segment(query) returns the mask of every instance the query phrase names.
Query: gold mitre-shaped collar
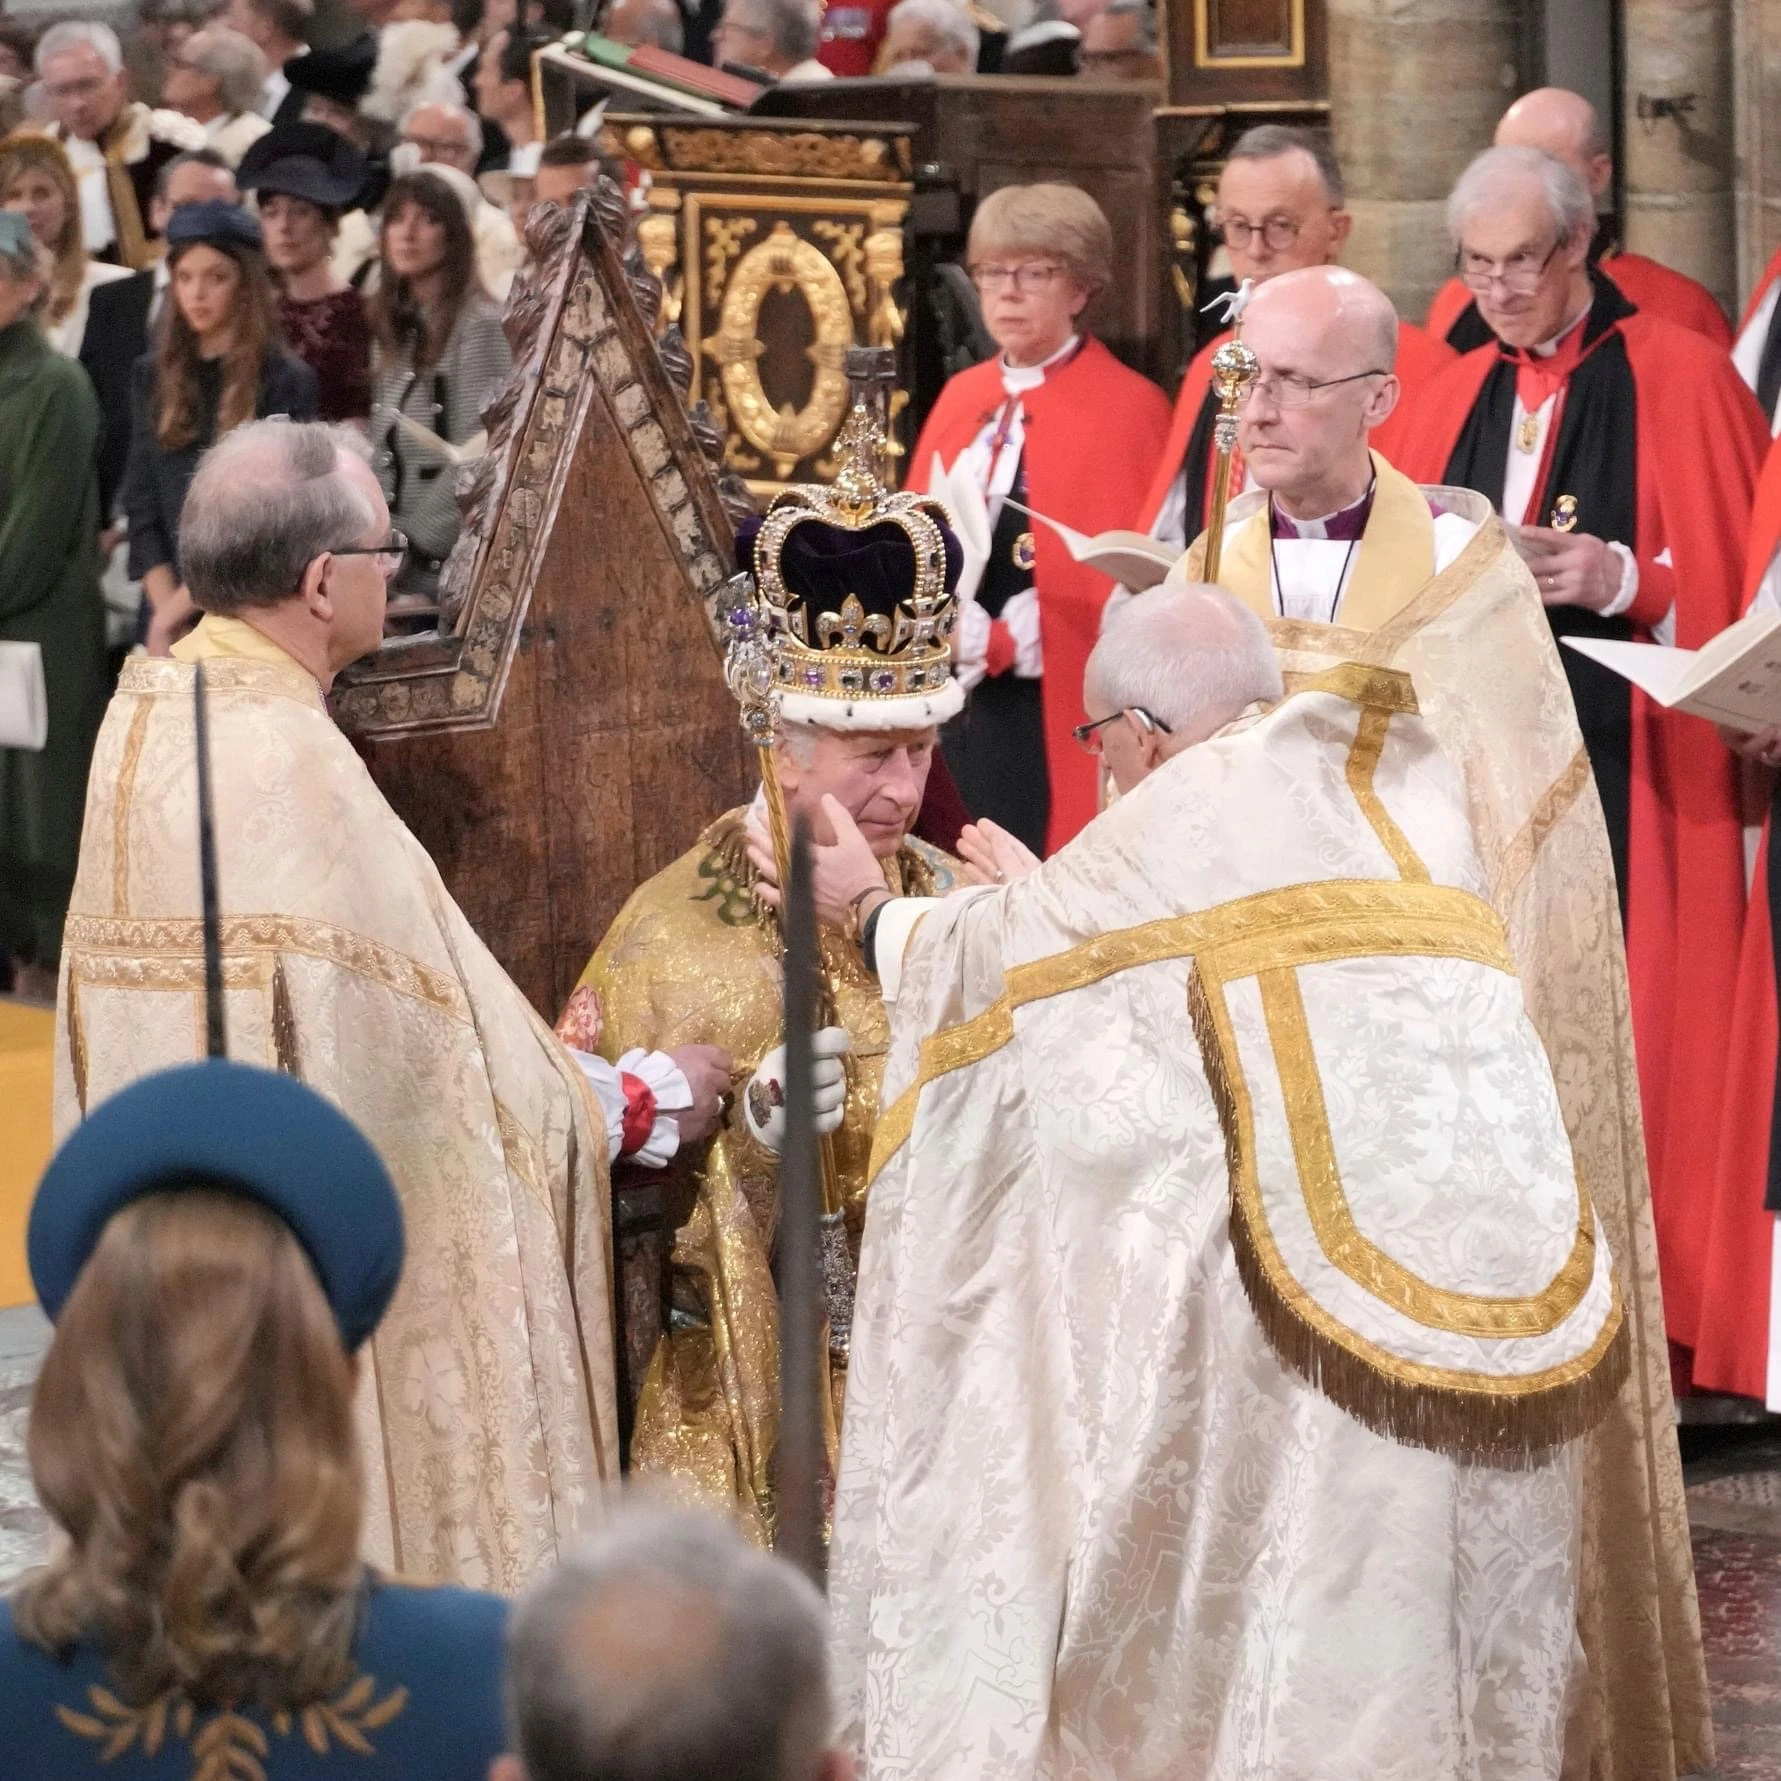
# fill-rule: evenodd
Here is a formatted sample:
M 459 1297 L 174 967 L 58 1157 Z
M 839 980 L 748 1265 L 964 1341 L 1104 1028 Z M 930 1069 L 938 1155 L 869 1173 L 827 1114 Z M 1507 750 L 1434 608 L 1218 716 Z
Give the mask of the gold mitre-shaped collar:
M 886 490 L 875 471 L 883 440 L 872 409 L 864 402 L 856 405 L 837 441 L 843 464 L 832 486 L 798 485 L 775 497 L 753 543 L 753 572 L 771 643 L 772 675 L 781 716 L 789 721 L 852 729 L 922 728 L 945 721 L 961 708 L 964 694 L 952 677 L 950 639 L 956 620 L 957 551 L 946 506 L 932 497 Z

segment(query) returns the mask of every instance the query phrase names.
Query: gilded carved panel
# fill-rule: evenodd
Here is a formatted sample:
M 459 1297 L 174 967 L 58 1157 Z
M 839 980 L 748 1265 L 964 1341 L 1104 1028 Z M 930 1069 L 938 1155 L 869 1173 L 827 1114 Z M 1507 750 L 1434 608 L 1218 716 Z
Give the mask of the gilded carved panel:
M 693 358 L 695 385 L 723 436 L 723 463 L 764 496 L 789 483 L 832 477 L 831 448 L 847 411 L 846 351 L 857 344 L 901 348 L 905 331 L 905 225 L 912 186 L 909 137 L 899 131 L 677 124 L 656 120 L 611 119 L 602 145 L 648 171 L 647 209 L 636 225 L 642 260 L 664 287 L 663 323 L 679 325 Z

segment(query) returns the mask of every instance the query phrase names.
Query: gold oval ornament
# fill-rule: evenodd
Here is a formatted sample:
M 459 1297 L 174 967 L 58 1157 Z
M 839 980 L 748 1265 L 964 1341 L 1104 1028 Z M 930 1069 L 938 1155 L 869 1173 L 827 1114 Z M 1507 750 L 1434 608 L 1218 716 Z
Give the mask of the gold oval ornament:
M 839 271 L 819 248 L 798 236 L 781 220 L 767 237 L 739 260 L 724 292 L 717 330 L 709 345 L 720 366 L 725 395 L 735 425 L 749 443 L 773 461 L 778 477 L 787 479 L 800 461 L 815 455 L 830 443 L 847 410 L 846 352 L 854 343 L 853 319 L 847 292 Z M 809 352 L 815 371 L 808 400 L 795 412 L 788 403 L 776 407 L 765 388 L 760 373 L 759 313 L 765 296 L 774 289 L 795 289 L 811 312 L 814 340 Z
M 1036 545 L 1033 533 L 1029 531 L 1023 531 L 1014 540 L 1011 550 L 1011 559 L 1016 569 L 1024 573 L 1031 574 L 1036 564 Z

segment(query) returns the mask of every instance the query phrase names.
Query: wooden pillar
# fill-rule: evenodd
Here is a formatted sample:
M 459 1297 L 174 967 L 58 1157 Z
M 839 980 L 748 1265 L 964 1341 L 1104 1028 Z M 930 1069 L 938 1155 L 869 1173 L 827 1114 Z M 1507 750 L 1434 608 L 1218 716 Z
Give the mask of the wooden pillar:
M 1737 295 L 1740 303 L 1746 298 L 1781 239 L 1781 0 L 1733 0 L 1733 107 L 1736 178 L 1734 191 L 1737 249 Z
M 1698 279 L 1730 307 L 1738 287 L 1734 229 L 1733 0 L 1624 0 L 1623 244 Z
M 1420 321 L 1432 296 L 1451 271 L 1452 249 L 1445 227 L 1445 199 L 1454 181 L 1475 153 L 1488 146 L 1497 120 L 1516 92 L 1520 7 L 1516 0 L 1327 0 L 1332 126 L 1355 220 L 1347 262 L 1386 289 L 1405 316 Z

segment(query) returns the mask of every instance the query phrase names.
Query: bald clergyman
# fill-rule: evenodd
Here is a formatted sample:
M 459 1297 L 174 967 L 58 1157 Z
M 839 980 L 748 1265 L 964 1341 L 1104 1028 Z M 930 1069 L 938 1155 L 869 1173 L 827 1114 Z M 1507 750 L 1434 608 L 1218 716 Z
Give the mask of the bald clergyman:
M 1343 175 L 1326 132 L 1268 123 L 1246 131 L 1234 144 L 1220 174 L 1216 212 L 1234 280 L 1258 286 L 1301 269 L 1331 265 L 1340 258 L 1353 220 L 1346 207 Z M 1213 424 L 1219 403 L 1210 382 L 1211 355 L 1231 337 L 1228 329 L 1205 343 L 1187 367 L 1176 401 L 1170 435 L 1135 524 L 1168 543 L 1186 545 L 1209 518 L 1214 463 Z M 1385 360 L 1408 390 L 1416 387 L 1452 361 L 1452 350 L 1413 323 L 1396 321 L 1397 339 Z M 1239 453 L 1232 493 L 1259 484 Z M 1390 457 L 1394 423 L 1389 413 L 1381 418 L 1378 445 Z
M 1510 925 L 1527 1000 L 1557 1074 L 1567 1125 L 1611 1244 L 1638 1264 L 1627 1268 L 1636 1379 L 1596 1436 L 1584 1509 L 1592 1558 L 1580 1580 L 1577 1626 L 1591 1665 L 1579 1685 L 1580 1736 L 1606 1739 L 1617 1771 L 1638 1773 L 1678 1752 L 1711 1748 L 1676 1441 L 1668 1419 L 1669 1357 L 1663 1334 L 1652 1209 L 1609 832 L 1539 587 L 1522 555 L 1564 535 L 1509 527 L 1435 455 L 1420 487 L 1367 447 L 1370 427 L 1392 392 L 1378 356 L 1389 307 L 1363 280 L 1329 267 L 1282 276 L 1256 294 L 1244 332 L 1262 363 L 1262 387 L 1243 410 L 1240 431 L 1260 488 L 1233 503 L 1217 580 L 1264 618 L 1288 676 L 1342 675 L 1353 661 L 1403 668 L 1414 676 L 1419 706 L 1462 771 L 1493 902 Z M 1689 363 L 1712 353 L 1694 334 L 1640 316 Z M 1587 199 L 1577 195 L 1585 227 L 1566 250 L 1580 267 L 1587 236 Z M 1198 576 L 1203 541 L 1176 573 Z M 1466 360 L 1434 380 L 1437 388 L 1472 364 Z M 1641 403 L 1640 430 L 1659 425 Z

